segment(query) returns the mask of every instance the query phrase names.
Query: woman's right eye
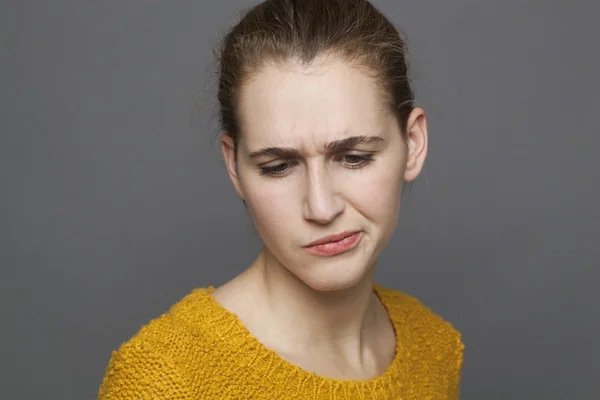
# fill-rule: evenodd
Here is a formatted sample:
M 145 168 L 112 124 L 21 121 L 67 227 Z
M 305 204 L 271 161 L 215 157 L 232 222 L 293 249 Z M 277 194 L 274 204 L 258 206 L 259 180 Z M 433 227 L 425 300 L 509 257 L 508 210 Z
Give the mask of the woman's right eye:
M 280 177 L 285 176 L 289 172 L 292 162 L 285 162 L 270 166 L 261 167 L 260 171 L 260 175 L 265 175 L 273 177 Z

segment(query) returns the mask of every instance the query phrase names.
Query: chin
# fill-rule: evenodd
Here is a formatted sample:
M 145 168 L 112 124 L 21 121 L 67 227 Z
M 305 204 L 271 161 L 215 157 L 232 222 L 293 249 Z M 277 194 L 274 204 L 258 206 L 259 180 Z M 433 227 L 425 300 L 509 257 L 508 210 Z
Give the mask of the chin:
M 348 260 L 340 260 L 336 262 L 331 262 L 317 263 L 307 270 L 298 271 L 295 275 L 309 287 L 315 291 L 326 292 L 345 290 L 355 287 L 367 277 L 369 270 L 367 262 L 348 262 Z

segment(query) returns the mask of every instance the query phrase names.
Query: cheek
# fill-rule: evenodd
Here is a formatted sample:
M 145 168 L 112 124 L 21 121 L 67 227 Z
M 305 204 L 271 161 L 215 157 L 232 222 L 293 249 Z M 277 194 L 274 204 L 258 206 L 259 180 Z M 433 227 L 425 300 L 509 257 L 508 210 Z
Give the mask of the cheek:
M 272 238 L 280 237 L 290 230 L 290 225 L 293 221 L 297 220 L 299 211 L 297 204 L 297 197 L 293 188 L 280 182 L 262 177 L 258 178 L 251 177 L 244 186 L 244 190 L 246 197 L 246 201 L 250 209 L 253 221 L 256 228 L 263 241 L 267 242 L 271 242 Z
M 361 183 L 356 182 L 352 185 L 353 189 L 351 197 L 353 205 L 360 213 L 373 222 L 386 224 L 388 223 L 395 224 L 399 211 L 400 199 L 402 180 L 402 169 L 400 165 L 393 165 L 385 167 L 381 166 L 366 173 L 361 178 Z

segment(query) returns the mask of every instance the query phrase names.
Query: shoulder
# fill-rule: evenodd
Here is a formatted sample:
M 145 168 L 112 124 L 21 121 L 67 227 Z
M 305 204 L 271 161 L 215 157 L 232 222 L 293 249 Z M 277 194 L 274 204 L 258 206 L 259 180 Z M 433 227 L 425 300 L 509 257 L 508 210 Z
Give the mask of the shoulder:
M 151 349 L 155 349 L 162 354 L 168 355 L 176 359 L 180 357 L 177 350 L 189 342 L 198 343 L 198 337 L 204 334 L 203 330 L 209 318 L 213 317 L 209 293 L 212 288 L 205 288 L 195 289 L 170 307 L 169 311 L 152 320 L 144 326 L 120 348 L 119 352 L 133 346 L 141 346 Z
M 407 294 L 394 289 L 386 288 L 376 285 L 375 290 L 384 305 L 388 309 L 391 319 L 409 326 L 416 330 L 428 331 L 432 330 L 453 339 L 460 340 L 460 333 L 451 323 L 446 321 L 428 307 L 423 304 L 417 299 Z
M 460 379 L 460 372 L 462 367 L 464 347 L 460 333 L 455 327 L 412 296 L 393 289 L 385 288 L 376 285 L 375 290 L 384 305 L 388 310 L 390 317 L 394 324 L 408 358 L 419 360 L 418 368 L 422 368 L 424 372 L 444 375 L 457 386 Z
M 178 302 L 167 312 L 140 328 L 138 332 L 119 347 L 117 351 L 113 351 L 100 388 L 99 399 L 108 399 L 184 398 L 190 388 L 187 368 L 180 362 L 189 356 L 189 352 L 200 346 L 202 342 L 197 339 L 202 333 L 198 332 L 206 310 L 203 304 L 208 289 L 196 289 Z
M 161 333 L 165 331 L 164 316 L 143 327 L 137 334 L 121 345 L 117 351 L 113 351 L 100 387 L 98 398 L 103 400 L 116 399 L 144 399 L 186 397 L 189 389 L 185 376 L 169 354 L 163 351 L 168 335 Z

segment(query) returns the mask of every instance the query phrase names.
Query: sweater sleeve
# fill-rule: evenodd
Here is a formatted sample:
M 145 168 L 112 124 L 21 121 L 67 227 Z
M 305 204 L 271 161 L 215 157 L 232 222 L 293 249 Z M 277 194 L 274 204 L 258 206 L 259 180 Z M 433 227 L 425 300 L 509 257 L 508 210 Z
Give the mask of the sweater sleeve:
M 149 344 L 141 342 L 130 342 L 125 344 L 117 351 L 113 353 L 107 368 L 105 376 L 99 390 L 98 400 L 120 400 L 179 399 L 191 399 L 190 387 L 186 382 L 183 375 L 177 369 L 174 363 L 169 360 L 166 356 L 161 354 Z
M 453 355 L 453 363 L 455 363 L 455 368 L 451 369 L 450 386 L 450 399 L 460 399 L 460 385 L 462 372 L 463 356 L 465 346 L 462 341 L 460 333 L 456 332 L 455 341 L 455 345 Z

